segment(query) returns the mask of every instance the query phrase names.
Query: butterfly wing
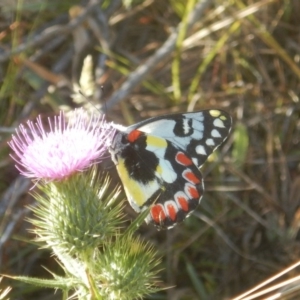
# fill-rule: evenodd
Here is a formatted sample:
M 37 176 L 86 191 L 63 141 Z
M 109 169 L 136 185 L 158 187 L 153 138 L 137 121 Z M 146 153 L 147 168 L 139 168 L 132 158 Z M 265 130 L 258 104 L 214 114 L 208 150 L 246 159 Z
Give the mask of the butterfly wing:
M 232 119 L 228 113 L 220 110 L 206 110 L 202 111 L 182 114 L 176 114 L 151 118 L 131 126 L 126 130 L 131 131 L 137 129 L 146 133 L 164 138 L 188 153 L 196 166 L 201 167 L 211 153 L 218 148 L 227 137 L 231 129 Z
M 154 118 L 135 124 L 122 131 L 118 131 L 109 150 L 115 163 L 129 201 L 132 207 L 138 212 L 142 211 L 150 206 L 150 212 L 146 220 L 160 229 L 169 229 L 185 218 L 196 208 L 200 201 L 203 193 L 203 182 L 201 173 L 198 168 L 207 158 L 223 141 L 227 136 L 231 127 L 231 117 L 226 113 L 219 110 L 208 110 L 194 113 L 176 114 Z
M 167 229 L 171 228 L 179 222 L 183 221 L 198 205 L 203 193 L 203 183 L 201 173 L 184 151 L 163 138 L 150 135 L 134 129 L 129 135 L 123 133 L 119 133 L 119 138 L 129 141 L 123 149 L 117 153 L 116 166 L 130 204 L 138 212 L 142 211 L 150 206 L 150 211 L 146 221 L 153 224 L 160 229 Z

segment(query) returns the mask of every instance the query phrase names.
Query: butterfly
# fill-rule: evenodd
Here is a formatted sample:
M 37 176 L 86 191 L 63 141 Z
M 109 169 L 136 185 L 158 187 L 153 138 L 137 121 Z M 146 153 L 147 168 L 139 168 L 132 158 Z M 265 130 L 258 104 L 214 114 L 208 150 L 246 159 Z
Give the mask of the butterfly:
M 129 202 L 133 209 L 139 213 L 149 208 L 149 213 L 146 218 L 146 222 L 154 224 L 159 229 L 170 229 L 190 215 L 196 208 L 200 202 L 204 191 L 203 178 L 199 169 L 215 149 L 219 147 L 229 134 L 232 122 L 230 115 L 224 111 L 211 109 L 195 112 L 179 114 L 172 114 L 151 118 L 128 127 L 117 128 L 109 149 L 112 159 L 115 164 Z

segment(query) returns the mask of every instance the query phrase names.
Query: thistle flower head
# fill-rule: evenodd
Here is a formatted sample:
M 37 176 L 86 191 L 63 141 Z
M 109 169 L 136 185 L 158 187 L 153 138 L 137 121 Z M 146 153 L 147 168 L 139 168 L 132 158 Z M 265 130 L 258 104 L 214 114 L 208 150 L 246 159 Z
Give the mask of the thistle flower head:
M 53 118 L 48 118 L 49 127 L 49 131 L 45 130 L 40 115 L 35 122 L 28 121 L 25 126 L 21 124 L 16 131 L 16 135 L 12 135 L 12 140 L 8 143 L 14 153 L 11 157 L 17 162 L 16 166 L 22 175 L 31 178 L 51 180 L 61 180 L 76 172 L 84 170 L 92 164 L 101 160 L 112 137 L 114 129 L 99 116 L 88 117 L 87 113 L 80 109 L 75 111 L 73 117 L 67 122 L 63 112 Z

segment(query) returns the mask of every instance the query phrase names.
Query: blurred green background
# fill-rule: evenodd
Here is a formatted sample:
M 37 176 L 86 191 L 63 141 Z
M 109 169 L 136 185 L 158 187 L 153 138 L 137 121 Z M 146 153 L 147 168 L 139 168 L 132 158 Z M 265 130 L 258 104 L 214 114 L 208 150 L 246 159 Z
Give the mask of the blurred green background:
M 83 107 L 95 113 L 105 112 L 108 120 L 125 126 L 153 116 L 212 108 L 227 110 L 235 120 L 231 135 L 220 149 L 211 156 L 203 168 L 206 190 L 201 204 L 193 215 L 182 224 L 169 231 L 159 232 L 151 226 L 143 225 L 138 232 L 146 239 L 151 241 L 163 256 L 161 279 L 169 289 L 146 299 L 230 299 L 297 262 L 300 256 L 300 174 L 300 100 L 300 0 L 224 0 L 167 0 L 124 1 L 116 0 L 65 1 L 51 0 L 0 0 L 0 229 L 0 274 L 52 277 L 45 269 L 60 273 L 60 267 L 47 249 L 42 251 L 34 241 L 27 219 L 31 214 L 26 206 L 35 203 L 28 191 L 33 184 L 19 175 L 9 154 L 7 143 L 15 129 L 20 123 L 35 119 L 40 114 L 46 118 L 64 110 Z M 60 293 L 31 286 L 5 278 L 0 282 L 0 291 L 11 285 L 10 299 L 61 299 Z M 294 278 L 295 282 L 276 291 L 284 294 L 278 299 L 300 299 L 300 284 L 296 282 L 299 271 L 294 268 L 269 285 Z M 115 184 L 120 183 L 112 164 L 109 160 L 103 168 L 110 172 Z M 136 215 L 128 205 L 128 219 Z M 263 295 L 252 299 L 269 299 Z

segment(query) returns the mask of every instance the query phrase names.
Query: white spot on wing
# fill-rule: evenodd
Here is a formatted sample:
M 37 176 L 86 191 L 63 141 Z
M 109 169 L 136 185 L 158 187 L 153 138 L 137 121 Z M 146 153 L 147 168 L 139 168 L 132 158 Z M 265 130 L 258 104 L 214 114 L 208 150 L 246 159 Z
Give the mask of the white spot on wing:
M 213 129 L 211 133 L 211 136 L 216 138 L 220 138 L 221 136 L 221 135 L 218 130 L 214 129 Z
M 199 164 L 198 159 L 194 157 L 193 156 L 192 160 L 194 164 L 194 165 L 198 166 Z
M 183 130 L 184 134 L 185 134 L 189 133 L 190 129 L 190 127 L 188 123 L 189 120 L 188 119 L 184 119 L 183 126 Z
M 204 147 L 205 146 L 199 145 L 195 147 L 197 148 L 195 149 L 197 154 L 202 155 L 207 155 L 206 151 Z
M 214 120 L 213 125 L 216 127 L 224 128 L 225 127 L 223 121 L 218 118 Z
M 159 162 L 159 170 L 156 175 L 164 181 L 168 183 L 173 183 L 177 178 L 177 174 L 174 170 L 171 164 L 168 160 L 162 159 L 160 159 Z
M 206 145 L 210 146 L 214 146 L 215 144 L 213 139 L 207 139 L 206 141 Z

